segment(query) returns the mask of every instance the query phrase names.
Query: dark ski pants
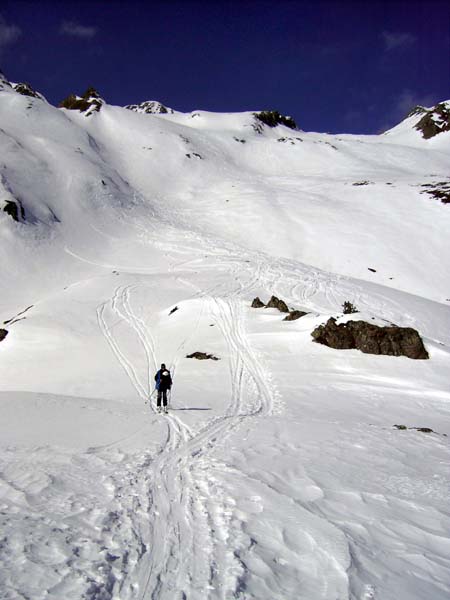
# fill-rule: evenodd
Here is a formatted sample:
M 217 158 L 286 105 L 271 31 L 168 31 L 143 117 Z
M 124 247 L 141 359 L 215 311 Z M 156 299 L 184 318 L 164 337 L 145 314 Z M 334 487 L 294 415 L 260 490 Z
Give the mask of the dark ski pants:
M 158 390 L 157 397 L 157 406 L 160 407 L 161 405 L 161 397 L 163 401 L 163 406 L 167 406 L 167 390 Z

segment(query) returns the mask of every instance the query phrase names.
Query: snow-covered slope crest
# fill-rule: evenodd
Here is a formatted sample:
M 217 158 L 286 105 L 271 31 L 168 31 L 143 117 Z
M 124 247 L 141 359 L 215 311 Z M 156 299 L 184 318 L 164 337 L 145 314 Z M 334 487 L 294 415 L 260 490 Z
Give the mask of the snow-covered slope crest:
M 69 108 L 57 109 L 33 97 L 17 94 L 4 78 L 1 106 L 0 142 L 2 150 L 0 210 L 0 227 L 10 238 L 2 249 L 11 264 L 11 282 L 24 271 L 18 266 L 31 261 L 45 286 L 55 281 L 47 254 L 57 243 L 67 246 L 67 238 L 77 240 L 77 231 L 92 232 L 102 220 L 123 231 L 123 218 L 151 229 L 164 223 L 242 245 L 254 251 L 262 251 L 307 263 L 333 272 L 364 279 L 447 302 L 446 274 L 450 269 L 450 253 L 446 251 L 450 210 L 423 192 L 433 185 L 447 181 L 450 163 L 450 140 L 445 132 L 428 141 L 422 139 L 416 130 L 407 130 L 418 136 L 411 143 L 408 136 L 334 136 L 298 131 L 254 115 L 275 115 L 279 113 L 240 113 L 218 114 L 209 112 L 141 114 L 106 104 L 95 90 L 88 90 L 83 97 L 70 97 Z M 83 246 L 108 253 L 110 238 L 91 235 L 83 238 Z M 59 253 L 60 264 L 67 265 L 67 257 Z M 70 280 L 70 271 L 64 265 L 63 272 Z M 442 257 L 437 266 L 434 256 Z M 265 235 L 253 235 L 261 229 Z
M 403 121 L 388 131 L 383 135 L 391 135 L 402 136 L 404 142 L 409 138 L 410 144 L 414 140 L 421 139 L 428 140 L 438 137 L 441 142 L 445 136 L 444 148 L 449 144 L 448 140 L 450 136 L 450 99 L 439 103 L 432 107 L 415 106 Z
M 134 104 L 123 107 L 138 113 L 149 114 L 174 114 L 174 110 L 165 106 L 157 101 L 145 101 L 139 104 Z

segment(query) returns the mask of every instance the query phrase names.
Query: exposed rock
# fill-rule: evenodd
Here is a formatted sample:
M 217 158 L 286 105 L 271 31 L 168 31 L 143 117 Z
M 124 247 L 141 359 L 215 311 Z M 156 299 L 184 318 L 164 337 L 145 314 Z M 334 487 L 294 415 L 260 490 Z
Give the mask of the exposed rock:
M 178 310 L 179 310 L 178 307 L 179 306 L 175 306 L 169 313 L 169 315 L 171 315 Z
M 30 84 L 26 83 L 16 83 L 18 84 L 13 84 L 12 86 L 16 92 L 22 95 L 35 98 L 42 99 L 42 95 L 37 92 L 32 88 Z
M 1 70 L 0 71 L 0 91 L 12 91 L 12 86 L 11 84 Z
M 289 309 L 285 302 L 282 300 L 273 295 L 272 296 L 266 306 L 266 308 L 275 308 L 284 313 L 289 313 Z
M 186 358 L 194 358 L 200 360 L 206 360 L 208 359 L 216 361 L 220 359 L 219 358 L 214 356 L 214 355 L 198 351 L 186 356 Z
M 261 301 L 259 297 L 256 297 L 252 302 L 251 307 L 254 308 L 260 308 L 265 307 L 265 304 Z
M 422 115 L 426 113 L 427 111 L 427 109 L 422 106 L 418 105 L 412 109 L 411 110 L 407 115 L 407 118 L 417 115 Z
M 308 314 L 309 313 L 298 310 L 293 310 L 282 320 L 287 321 L 291 321 L 296 320 Z
M 416 107 L 414 114 L 424 114 L 415 126 L 415 128 L 421 132 L 424 139 L 429 139 L 445 131 L 450 131 L 450 102 L 443 102 L 438 104 L 434 107 L 428 110 L 422 107 Z M 420 113 L 418 109 L 422 109 Z
M 327 323 L 316 328 L 311 334 L 315 341 L 335 349 L 357 349 L 365 353 L 380 355 L 403 356 L 413 359 L 428 359 L 429 356 L 417 331 L 413 329 L 394 326 L 386 327 L 381 327 L 362 321 L 351 321 L 337 325 L 335 318 L 330 318 Z
M 3 211 L 12 217 L 16 222 L 20 222 L 25 219 L 25 211 L 22 204 L 19 199 L 15 201 L 15 202 L 11 200 L 7 200 L 3 209 Z
M 363 181 L 357 182 L 355 182 L 351 185 L 356 186 L 363 186 L 368 185 L 372 182 L 370 182 L 366 180 Z
M 259 113 L 254 113 L 255 118 L 259 121 L 270 127 L 275 127 L 278 125 L 283 125 L 291 129 L 297 129 L 297 126 L 293 118 L 289 116 L 285 116 L 281 115 L 278 111 L 275 110 L 271 111 L 263 111 Z
M 394 427 L 399 430 L 414 430 L 425 433 L 436 433 L 433 429 L 426 427 L 408 427 L 405 425 L 399 425 L 395 424 Z
M 165 106 L 159 102 L 155 101 L 146 101 L 139 104 L 128 105 L 123 108 L 139 113 L 150 114 L 173 114 L 174 110 Z
M 8 334 L 8 331 L 4 329 L 0 329 L 0 342 L 4 340 Z
M 431 184 L 423 184 L 421 187 L 427 188 L 421 193 L 426 193 L 439 200 L 445 204 L 450 204 L 450 181 L 444 181 Z
M 70 95 L 59 104 L 59 108 L 65 108 L 69 110 L 78 110 L 88 116 L 99 111 L 104 103 L 104 101 L 93 87 L 89 87 L 81 97 L 73 94 Z

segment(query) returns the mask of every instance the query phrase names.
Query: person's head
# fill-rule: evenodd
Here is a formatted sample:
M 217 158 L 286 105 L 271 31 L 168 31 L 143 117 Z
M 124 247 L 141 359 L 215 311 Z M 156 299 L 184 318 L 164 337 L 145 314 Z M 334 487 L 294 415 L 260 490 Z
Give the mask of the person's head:
M 166 369 L 166 366 L 163 362 L 161 365 L 161 369 Z

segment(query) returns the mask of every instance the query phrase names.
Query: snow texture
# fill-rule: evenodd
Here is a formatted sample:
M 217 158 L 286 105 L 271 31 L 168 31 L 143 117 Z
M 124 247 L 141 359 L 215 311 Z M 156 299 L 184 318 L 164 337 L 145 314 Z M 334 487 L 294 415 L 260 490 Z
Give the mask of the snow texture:
M 254 114 L 170 113 L 147 114 L 105 104 L 88 118 L 79 112 L 55 108 L 38 97 L 22 96 L 0 75 L 0 225 L 1 275 L 0 322 L 9 332 L 0 345 L 0 599 L 5 600 L 208 600 L 447 600 L 450 596 L 449 444 L 450 422 L 450 268 L 450 207 L 420 192 L 422 185 L 450 180 L 450 134 L 445 132 L 425 141 L 414 127 L 417 115 L 381 136 L 332 135 L 265 127 L 256 132 Z M 332 317 L 411 327 L 419 330 L 431 359 L 421 361 L 327 348 L 313 342 L 310 332 Z M 170 369 L 174 381 L 168 415 L 157 415 L 153 376 L 163 361 Z M 307 315 L 288 323 L 276 308 L 251 309 L 252 298 L 274 295 Z M 221 360 L 192 361 L 185 356 L 200 350 Z M 344 302 L 351 302 L 360 312 L 342 317 Z M 2 209 L 15 203 L 18 221 Z M 429 427 L 427 434 L 411 427 Z

